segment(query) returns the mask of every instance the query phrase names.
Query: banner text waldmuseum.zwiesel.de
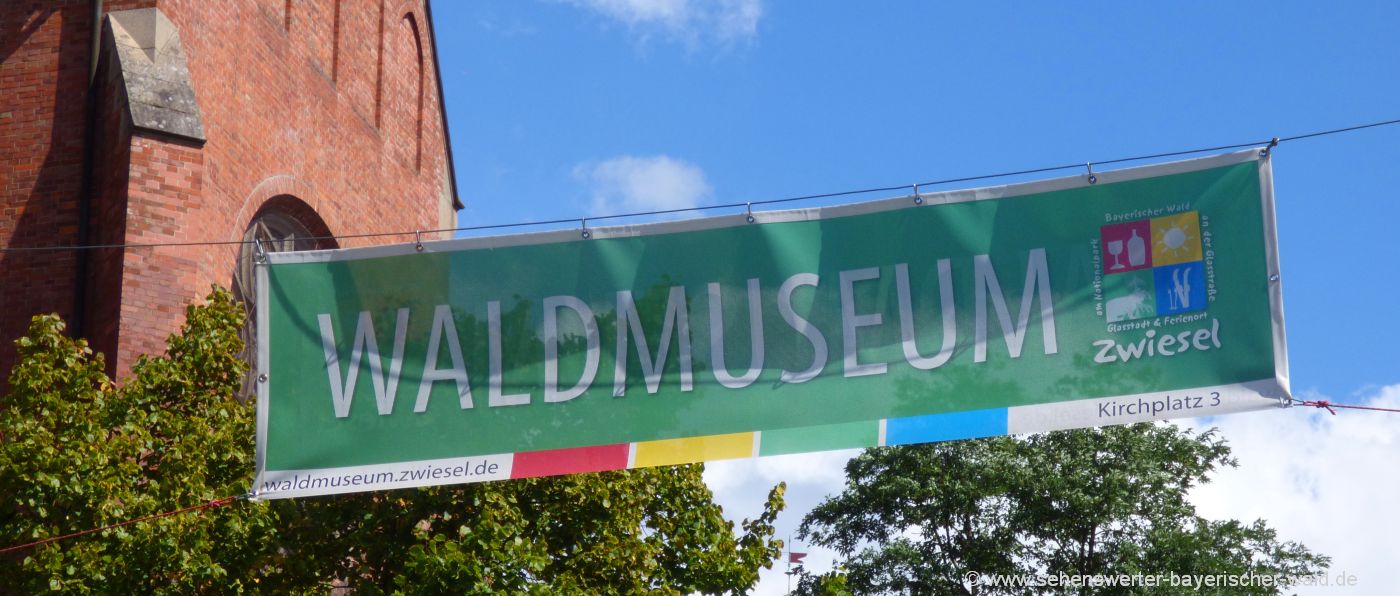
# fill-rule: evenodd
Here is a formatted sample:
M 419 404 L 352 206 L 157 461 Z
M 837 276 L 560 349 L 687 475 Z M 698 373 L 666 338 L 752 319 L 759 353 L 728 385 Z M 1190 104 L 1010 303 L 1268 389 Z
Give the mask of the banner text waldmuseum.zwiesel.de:
M 1205 158 L 1084 176 L 830 207 L 728 216 L 631 226 L 466 239 L 412 245 L 274 254 L 258 271 L 259 396 L 257 498 L 277 498 L 573 473 L 822 450 L 915 443 L 1263 409 L 1286 402 L 1288 390 L 1269 160 L 1253 150 Z

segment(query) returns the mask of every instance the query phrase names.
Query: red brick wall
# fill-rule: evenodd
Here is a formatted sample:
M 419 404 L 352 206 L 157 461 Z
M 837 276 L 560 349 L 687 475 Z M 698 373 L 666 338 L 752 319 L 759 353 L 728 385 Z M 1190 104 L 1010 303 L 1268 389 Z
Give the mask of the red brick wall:
M 212 238 L 204 221 L 209 207 L 203 193 L 203 153 L 195 143 L 137 135 L 130 140 L 128 185 L 126 191 L 125 244 L 153 244 L 196 241 Z M 185 305 L 207 293 L 211 282 L 209 255 L 214 249 L 200 246 L 161 246 L 145 248 L 128 248 L 122 251 L 120 287 L 119 336 L 115 351 L 117 371 L 124 372 L 139 354 L 163 352 L 164 338 L 182 322 Z M 109 344 L 100 347 L 110 351 L 115 348 Z M 232 267 L 231 259 L 224 267 Z
M 100 115 L 94 240 L 134 243 L 238 240 L 251 220 L 270 199 L 310 206 L 294 214 L 312 228 L 343 234 L 440 228 L 439 207 L 448 171 L 426 16 L 421 0 L 383 6 L 380 0 L 161 0 L 155 3 L 178 27 L 207 137 L 205 144 L 124 128 L 107 110 Z M 32 71 L 39 80 L 23 97 L 34 107 L 19 116 L 2 116 L 10 107 L 0 108 L 0 172 L 5 190 L 0 242 L 24 243 L 57 242 L 65 229 L 71 237 L 81 155 L 83 113 L 59 113 L 82 102 L 56 101 L 63 88 L 81 93 L 88 73 L 87 1 L 45 4 L 71 6 L 73 24 L 63 27 L 58 9 L 18 50 L 8 50 L 10 39 L 0 40 L 0 51 L 34 56 L 14 65 L 6 54 L 0 88 L 9 105 L 14 81 Z M 183 307 L 215 283 L 229 287 L 238 246 L 130 248 L 93 255 L 88 309 L 94 343 L 116 356 L 116 371 L 125 372 L 136 354 L 162 351 L 164 339 L 183 320 Z M 0 332 L 10 339 L 23 330 L 12 323 L 39 309 L 71 308 L 73 255 L 64 253 L 19 259 L 10 253 L 0 255 L 0 273 L 8 283 L 0 293 Z M 395 65 L 395 78 L 409 84 L 388 88 L 383 65 Z M 417 40 L 405 41 L 404 14 L 418 25 Z M 22 292 L 8 289 L 19 271 L 30 281 Z M 342 241 L 344 247 L 390 242 L 396 239 Z M 381 125 L 381 114 L 397 114 L 394 126 Z M 120 99 L 104 88 L 103 108 Z M 0 18 L 11 19 L 16 10 L 6 4 Z M 51 124 L 75 122 L 76 132 Z M 9 170 L 26 165 L 22 180 Z M 0 352 L 0 365 L 9 366 L 8 352 Z M 12 220 L 26 217 L 26 228 Z
M 304 49 L 312 66 L 322 75 L 329 78 L 334 76 L 333 70 L 336 24 L 336 9 L 341 0 L 302 0 L 293 7 L 290 23 L 290 36 L 293 43 L 301 45 Z
M 0 3 L 0 245 L 7 247 L 69 246 L 77 241 L 77 201 L 81 180 L 92 11 L 86 0 L 6 0 Z M 72 252 L 0 252 L 0 361 L 5 377 L 14 355 L 12 340 L 24 332 L 33 313 L 56 312 L 70 319 L 73 314 L 77 255 Z
M 337 48 L 336 82 L 341 100 L 348 104 L 354 114 L 371 127 L 376 125 L 378 116 L 376 109 L 379 90 L 382 10 L 382 4 L 365 9 L 351 10 L 348 2 L 342 0 L 339 23 L 341 28 Z

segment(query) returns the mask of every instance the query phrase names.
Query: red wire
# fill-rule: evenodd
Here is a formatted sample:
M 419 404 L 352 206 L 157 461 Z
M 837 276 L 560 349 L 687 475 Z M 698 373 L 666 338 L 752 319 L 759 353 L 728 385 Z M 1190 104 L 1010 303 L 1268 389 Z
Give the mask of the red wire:
M 1331 403 L 1329 400 L 1299 400 L 1295 401 L 1300 405 L 1327 409 L 1332 415 L 1336 415 L 1335 408 L 1353 409 L 1400 413 L 1400 409 L 1396 409 Z
M 29 543 L 6 547 L 0 550 L 0 555 L 50 543 L 99 532 L 106 530 L 130 525 L 141 522 L 175 515 L 191 511 L 217 508 L 231 503 L 243 497 L 238 496 L 217 499 L 206 503 L 171 511 L 161 513 L 95 528 L 59 536 L 52 537 Z

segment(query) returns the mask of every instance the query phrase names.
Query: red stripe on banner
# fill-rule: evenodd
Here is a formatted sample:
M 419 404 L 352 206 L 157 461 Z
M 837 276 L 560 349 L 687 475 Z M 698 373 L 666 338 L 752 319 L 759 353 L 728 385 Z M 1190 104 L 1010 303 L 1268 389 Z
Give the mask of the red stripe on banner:
M 510 478 L 525 478 L 624 469 L 627 465 L 629 443 L 611 445 L 515 453 Z

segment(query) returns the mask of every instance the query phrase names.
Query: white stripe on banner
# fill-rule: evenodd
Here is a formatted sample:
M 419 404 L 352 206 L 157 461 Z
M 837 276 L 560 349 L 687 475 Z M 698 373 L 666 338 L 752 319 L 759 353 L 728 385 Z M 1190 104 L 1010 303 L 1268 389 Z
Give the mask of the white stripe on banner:
M 510 479 L 514 454 L 490 455 L 308 470 L 267 471 L 259 478 L 255 488 L 255 499 L 282 498 L 469 483 Z
M 1130 395 L 1013 407 L 1008 408 L 1007 418 L 1008 434 L 1020 434 L 1077 428 L 1096 427 L 1177 418 L 1208 416 L 1283 407 L 1287 404 L 1287 397 L 1281 393 L 1277 380 L 1270 378 L 1250 382 Z

